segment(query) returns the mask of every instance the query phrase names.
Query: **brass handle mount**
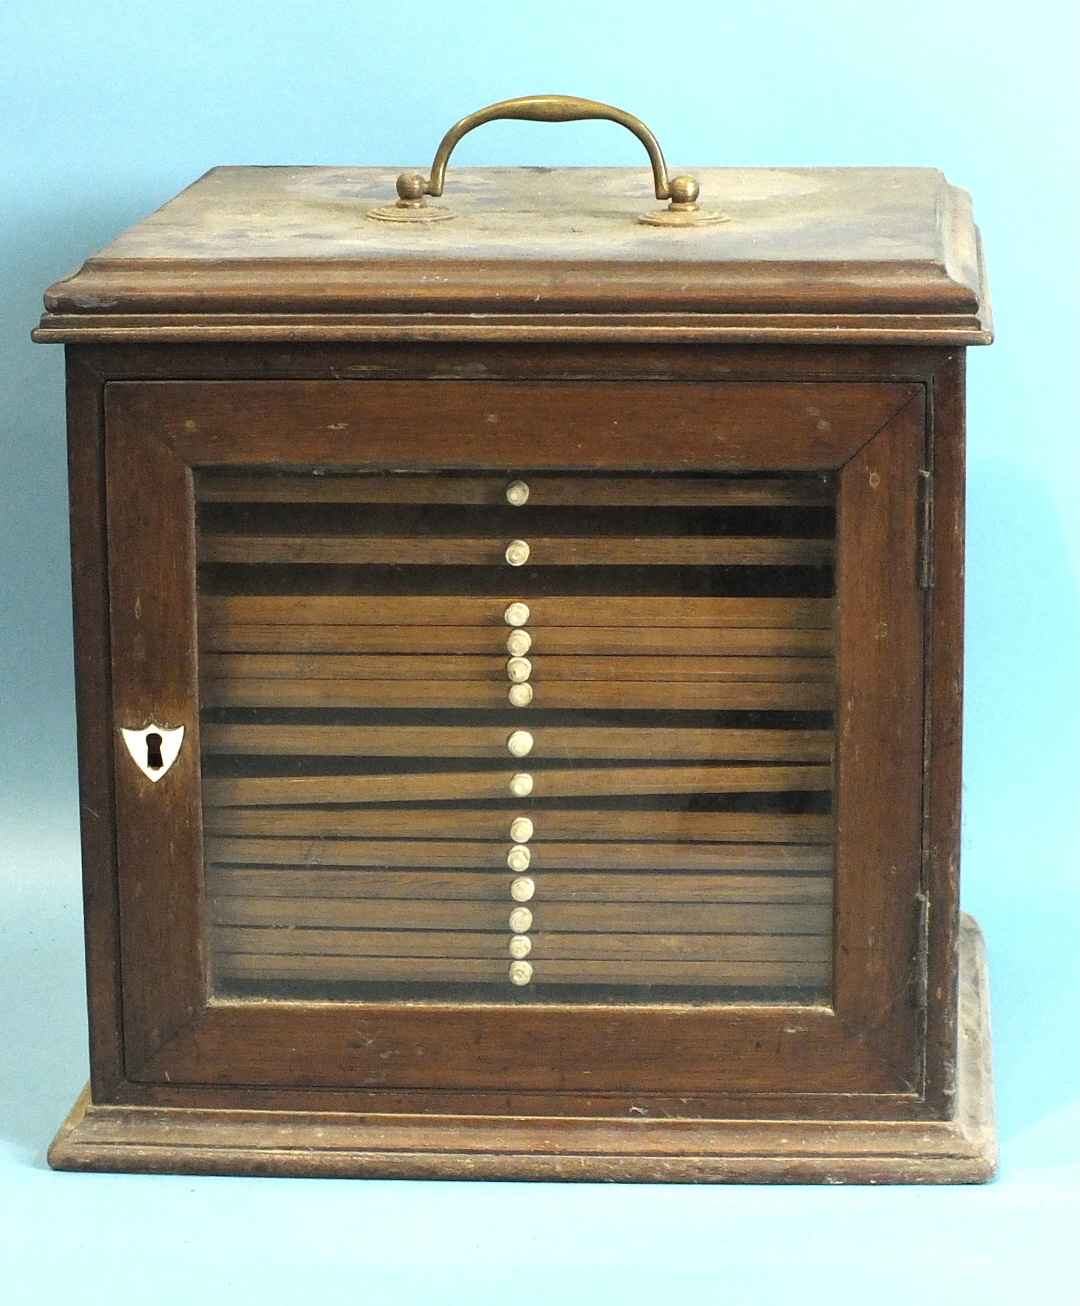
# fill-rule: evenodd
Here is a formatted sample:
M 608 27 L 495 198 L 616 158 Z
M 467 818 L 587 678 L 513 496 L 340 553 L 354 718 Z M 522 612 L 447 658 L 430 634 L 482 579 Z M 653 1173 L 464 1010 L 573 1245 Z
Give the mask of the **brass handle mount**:
M 426 204 L 426 196 L 437 198 L 443 195 L 446 171 L 451 153 L 462 138 L 473 129 L 491 121 L 508 119 L 547 122 L 563 122 L 583 120 L 609 120 L 631 131 L 644 145 L 652 167 L 654 193 L 658 200 L 669 200 L 667 207 L 642 214 L 637 220 L 645 224 L 670 227 L 712 224 L 729 220 L 723 213 L 700 209 L 698 181 L 688 176 L 669 177 L 660 145 L 648 127 L 629 112 L 603 103 L 577 97 L 540 94 L 503 101 L 474 112 L 456 123 L 440 141 L 427 179 L 417 172 L 404 173 L 396 179 L 398 202 L 373 208 L 367 216 L 381 221 L 404 222 L 433 222 L 455 217 L 451 209 Z

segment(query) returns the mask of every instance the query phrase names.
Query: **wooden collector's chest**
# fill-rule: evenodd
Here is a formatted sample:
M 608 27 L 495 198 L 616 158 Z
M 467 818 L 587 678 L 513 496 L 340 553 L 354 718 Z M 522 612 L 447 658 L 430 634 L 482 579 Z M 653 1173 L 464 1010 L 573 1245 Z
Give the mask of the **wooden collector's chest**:
M 643 139 L 655 169 L 450 168 L 443 201 L 423 200 L 426 180 L 379 168 L 217 168 L 49 290 L 38 340 L 66 343 L 92 1080 L 49 1153 L 60 1168 L 304 1175 L 745 1181 L 976 1181 L 994 1173 L 994 1137 L 981 939 L 958 908 L 965 346 L 990 342 L 989 305 L 968 198 L 931 169 L 704 169 L 671 182 L 649 132 L 628 115 L 607 111 Z M 536 96 L 476 114 L 444 141 L 427 190 L 438 196 L 449 150 L 465 129 L 496 116 L 583 117 L 605 106 Z

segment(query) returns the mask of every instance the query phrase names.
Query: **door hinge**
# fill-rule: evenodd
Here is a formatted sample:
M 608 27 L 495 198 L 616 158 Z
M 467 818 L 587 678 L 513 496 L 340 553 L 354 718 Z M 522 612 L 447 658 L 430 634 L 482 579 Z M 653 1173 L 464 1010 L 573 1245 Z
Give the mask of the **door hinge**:
M 929 470 L 921 469 L 918 474 L 917 495 L 917 573 L 918 587 L 923 590 L 931 589 L 933 582 L 932 563 L 933 509 L 933 483 L 932 474 Z
M 916 939 L 914 965 L 914 1003 L 917 1011 L 925 1012 L 928 1002 L 929 918 L 930 911 L 929 898 L 925 891 L 920 891 L 916 898 L 917 906 Z

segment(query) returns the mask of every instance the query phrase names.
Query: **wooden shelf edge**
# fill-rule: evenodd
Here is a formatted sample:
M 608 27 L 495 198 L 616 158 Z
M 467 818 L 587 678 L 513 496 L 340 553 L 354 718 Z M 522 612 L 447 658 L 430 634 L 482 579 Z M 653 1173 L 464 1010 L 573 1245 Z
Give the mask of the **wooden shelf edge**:
M 629 1119 L 623 1120 L 359 1115 L 94 1105 L 85 1089 L 49 1149 L 49 1165 L 60 1170 L 313 1177 L 567 1181 L 805 1183 L 978 1183 L 993 1179 L 997 1166 L 986 953 L 981 931 L 971 916 L 961 919 L 959 1037 L 955 1107 L 952 1119 L 932 1121 L 803 1120 L 721 1121 Z

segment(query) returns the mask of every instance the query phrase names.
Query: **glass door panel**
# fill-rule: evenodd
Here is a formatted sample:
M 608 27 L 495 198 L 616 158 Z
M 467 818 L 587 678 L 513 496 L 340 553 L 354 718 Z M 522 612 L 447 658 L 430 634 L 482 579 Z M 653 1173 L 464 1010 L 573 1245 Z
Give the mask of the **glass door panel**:
M 200 681 L 208 948 L 213 992 L 232 999 L 380 1000 L 575 1003 L 824 1003 L 831 993 L 833 850 L 835 490 L 822 475 L 367 474 L 317 471 L 197 471 Z

